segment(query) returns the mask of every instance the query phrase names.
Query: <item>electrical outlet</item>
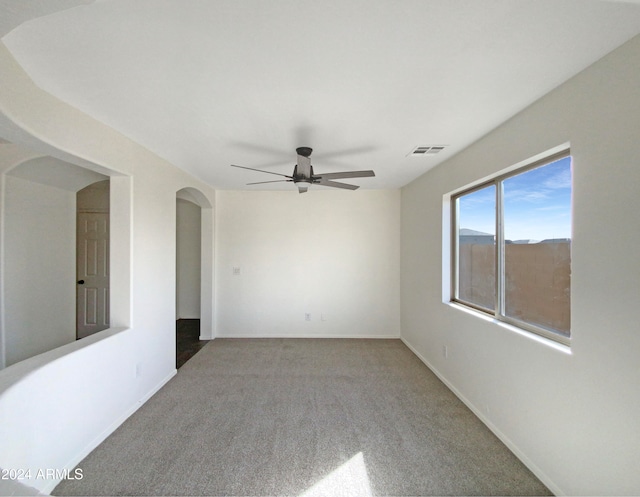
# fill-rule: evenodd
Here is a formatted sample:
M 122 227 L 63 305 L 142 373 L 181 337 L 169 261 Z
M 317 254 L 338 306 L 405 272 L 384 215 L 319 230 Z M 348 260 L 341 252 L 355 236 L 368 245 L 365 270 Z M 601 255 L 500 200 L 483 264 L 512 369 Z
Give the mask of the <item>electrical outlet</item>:
M 141 363 L 137 363 L 136 365 L 136 369 L 135 373 L 137 379 L 138 378 L 142 376 L 142 365 Z
M 233 267 L 233 275 L 235 276 L 239 276 L 241 273 L 241 268 L 237 266 Z
M 446 360 L 448 357 L 448 348 L 445 344 L 442 350 L 443 356 Z
M 311 321 L 311 314 L 309 313 L 305 313 L 305 321 Z
M 323 321 L 323 322 L 327 320 L 327 318 L 326 314 L 322 313 L 321 316 L 321 321 Z

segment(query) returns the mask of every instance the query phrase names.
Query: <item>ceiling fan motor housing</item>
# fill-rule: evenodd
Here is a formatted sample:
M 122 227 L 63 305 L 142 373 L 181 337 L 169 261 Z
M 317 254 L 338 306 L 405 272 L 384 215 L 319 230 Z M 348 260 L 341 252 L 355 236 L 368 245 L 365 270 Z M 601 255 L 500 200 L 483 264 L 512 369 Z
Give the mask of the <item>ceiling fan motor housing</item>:
M 297 164 L 294 168 L 293 174 L 291 178 L 292 178 L 294 183 L 302 182 L 307 183 L 311 183 L 315 182 L 314 174 L 313 170 L 313 166 L 309 166 L 310 172 L 310 176 L 308 177 L 298 172 L 298 167 Z

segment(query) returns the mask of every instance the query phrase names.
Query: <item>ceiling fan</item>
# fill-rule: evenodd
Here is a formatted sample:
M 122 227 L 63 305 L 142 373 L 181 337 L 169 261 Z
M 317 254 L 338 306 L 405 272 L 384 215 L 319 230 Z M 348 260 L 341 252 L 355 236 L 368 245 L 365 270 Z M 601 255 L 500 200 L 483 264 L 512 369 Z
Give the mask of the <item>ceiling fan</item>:
M 281 182 L 293 182 L 298 188 L 299 193 L 303 193 L 307 192 L 310 185 L 315 184 L 324 186 L 344 189 L 355 190 L 360 186 L 340 182 L 332 181 L 335 179 L 350 178 L 371 177 L 376 176 L 373 170 L 340 172 L 321 174 L 314 174 L 313 167 L 310 162 L 310 156 L 312 152 L 312 148 L 308 147 L 300 147 L 296 149 L 297 155 L 297 162 L 291 176 L 278 173 L 236 165 L 231 166 L 235 167 L 272 174 L 288 178 L 284 180 L 277 180 L 248 183 L 247 185 L 251 185 Z

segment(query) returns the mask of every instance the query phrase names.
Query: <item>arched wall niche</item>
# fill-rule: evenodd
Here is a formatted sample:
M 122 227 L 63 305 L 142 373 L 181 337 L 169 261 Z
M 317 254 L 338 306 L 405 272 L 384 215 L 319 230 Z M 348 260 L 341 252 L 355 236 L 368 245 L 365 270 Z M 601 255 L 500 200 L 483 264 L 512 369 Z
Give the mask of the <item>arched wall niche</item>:
M 98 182 L 110 181 L 110 202 L 115 208 L 111 218 L 113 236 L 111 243 L 113 298 L 111 302 L 111 326 L 128 327 L 131 323 L 129 260 L 131 180 L 127 176 L 81 159 L 76 160 L 80 165 L 43 153 L 45 149 L 67 158 L 71 155 L 59 151 L 18 129 L 8 133 L 3 128 L 3 136 L 11 135 L 13 140 L 3 139 L 0 146 L 0 259 L 3 269 L 0 273 L 0 369 L 72 342 L 76 340 L 75 252 L 76 192 Z M 30 148 L 33 143 L 38 150 Z

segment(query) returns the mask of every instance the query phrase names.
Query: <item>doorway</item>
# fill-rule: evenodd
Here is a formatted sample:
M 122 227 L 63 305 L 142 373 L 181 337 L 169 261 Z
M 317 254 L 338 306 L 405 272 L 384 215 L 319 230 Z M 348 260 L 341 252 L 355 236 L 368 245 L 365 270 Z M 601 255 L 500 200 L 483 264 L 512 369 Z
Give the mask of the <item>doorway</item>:
M 76 235 L 76 338 L 80 339 L 109 328 L 110 319 L 109 304 L 109 249 L 110 233 L 109 212 L 110 180 L 104 180 L 90 185 L 78 191 L 76 195 L 77 224 Z
M 188 191 L 182 190 L 177 193 L 176 202 L 176 367 L 180 368 L 208 342 L 200 339 L 201 315 L 201 306 L 202 296 L 201 292 L 202 254 L 202 210 L 196 198 Z

